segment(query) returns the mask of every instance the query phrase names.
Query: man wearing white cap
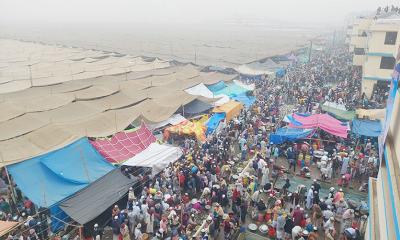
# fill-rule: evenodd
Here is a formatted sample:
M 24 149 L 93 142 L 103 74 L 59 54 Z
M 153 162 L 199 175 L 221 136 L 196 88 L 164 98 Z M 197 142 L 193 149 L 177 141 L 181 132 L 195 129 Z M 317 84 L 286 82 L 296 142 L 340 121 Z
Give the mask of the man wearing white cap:
M 128 196 L 128 200 L 130 201 L 134 201 L 136 198 L 132 187 L 129 188 Z
M 143 235 L 141 231 L 141 224 L 139 223 L 136 227 L 134 231 L 134 239 L 137 240 L 141 240 Z
M 304 230 L 299 226 L 295 226 L 292 230 L 292 240 L 294 240 L 298 239 L 298 237 L 302 234 L 300 233 Z
M 314 187 L 312 185 L 307 194 L 306 204 L 306 208 L 308 209 L 312 209 L 311 208 L 313 204 L 313 199 L 314 193 L 313 195 L 314 190 L 313 192 Z
M 333 216 L 331 217 L 326 221 L 324 225 L 324 229 L 327 230 L 330 228 L 333 228 L 335 223 L 335 220 Z
M 114 218 L 112 222 L 113 238 L 113 240 L 119 240 L 120 230 L 120 225 L 119 221 L 118 216 L 114 216 Z
M 94 233 L 93 231 L 94 240 L 101 240 L 103 233 L 101 229 L 99 227 L 97 223 L 95 224 L 94 225 Z

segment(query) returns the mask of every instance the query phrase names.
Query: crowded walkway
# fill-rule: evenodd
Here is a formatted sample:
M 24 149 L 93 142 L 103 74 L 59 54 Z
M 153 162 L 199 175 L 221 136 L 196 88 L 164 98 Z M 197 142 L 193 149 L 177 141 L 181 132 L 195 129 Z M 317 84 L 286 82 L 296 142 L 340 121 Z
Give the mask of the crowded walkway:
M 378 169 L 377 139 L 362 138 L 350 135 L 344 139 L 319 131 L 310 138 L 295 142 L 277 145 L 269 141 L 269 134 L 285 124 L 283 118 L 289 113 L 321 113 L 320 103 L 326 101 L 342 104 L 351 109 L 368 105 L 368 100 L 360 90 L 361 72 L 351 65 L 351 59 L 343 45 L 331 49 L 315 52 L 308 63 L 295 62 L 287 68 L 284 78 L 270 78 L 262 81 L 255 79 L 246 81 L 256 85 L 255 102 L 250 108 L 246 109 L 213 134 L 209 135 L 205 143 L 200 143 L 193 137 L 177 137 L 174 142 L 183 149 L 185 155 L 153 178 L 144 169 L 123 166 L 122 171 L 126 176 L 139 178 L 139 183 L 129 189 L 126 205 L 115 204 L 109 217 L 109 224 L 88 226 L 90 234 L 96 240 L 103 239 L 111 227 L 113 240 L 178 239 L 236 239 L 247 231 L 256 232 L 261 236 L 277 239 L 360 239 L 365 229 L 368 207 L 366 203 L 352 198 L 352 192 L 362 193 L 367 191 L 368 177 L 376 176 Z M 8 239 L 46 240 L 50 237 L 43 231 L 32 202 L 21 198 L 22 205 L 9 207 L 8 201 L 1 199 L 1 220 L 16 219 L 27 223 L 22 230 L 10 235 Z M 5 173 L 1 176 L 6 185 L 10 183 Z M 385 103 L 383 98 L 374 98 L 381 104 Z M 10 198 L 18 193 L 9 193 Z

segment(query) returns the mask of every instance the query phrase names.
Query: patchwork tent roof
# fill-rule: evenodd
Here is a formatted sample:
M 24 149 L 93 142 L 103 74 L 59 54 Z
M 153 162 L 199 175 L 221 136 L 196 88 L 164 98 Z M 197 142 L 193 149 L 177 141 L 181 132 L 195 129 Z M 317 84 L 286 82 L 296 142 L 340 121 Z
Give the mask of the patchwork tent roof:
M 139 129 L 131 132 L 121 132 L 117 133 L 108 139 L 98 139 L 90 142 L 100 153 L 107 160 L 112 163 L 119 163 L 128 159 L 134 156 L 142 151 L 148 147 L 152 143 L 156 141 L 156 139 L 146 126 L 142 123 Z

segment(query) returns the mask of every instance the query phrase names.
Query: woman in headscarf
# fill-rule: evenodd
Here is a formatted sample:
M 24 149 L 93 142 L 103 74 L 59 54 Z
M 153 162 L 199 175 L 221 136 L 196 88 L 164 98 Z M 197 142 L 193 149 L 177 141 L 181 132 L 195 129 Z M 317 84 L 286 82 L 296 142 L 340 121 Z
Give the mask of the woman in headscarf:
M 121 235 L 120 235 L 122 239 L 123 240 L 130 240 L 130 235 L 129 230 L 126 224 L 124 223 L 122 223 L 120 229 Z

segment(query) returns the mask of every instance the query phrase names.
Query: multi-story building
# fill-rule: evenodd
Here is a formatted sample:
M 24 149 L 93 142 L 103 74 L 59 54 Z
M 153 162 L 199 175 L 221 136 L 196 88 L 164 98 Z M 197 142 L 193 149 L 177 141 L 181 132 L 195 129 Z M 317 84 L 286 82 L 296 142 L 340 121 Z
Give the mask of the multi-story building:
M 400 63 L 398 63 L 395 72 L 391 81 L 391 86 L 387 108 L 384 134 L 380 138 L 380 149 L 382 156 L 380 163 L 380 169 L 377 178 L 370 178 L 369 183 L 369 202 L 370 212 L 365 239 L 373 240 L 388 239 L 400 239 L 400 162 L 400 98 L 399 79 Z
M 362 66 L 364 63 L 365 58 L 365 54 L 367 47 L 368 38 L 367 37 L 367 33 L 372 22 L 374 22 L 372 18 L 363 17 L 365 18 L 360 18 L 356 19 L 354 25 L 352 29 L 352 33 L 349 46 L 349 50 L 354 53 L 353 54 L 353 65 L 358 66 Z
M 399 91 L 400 53 L 399 47 L 400 45 L 400 15 L 395 12 L 389 12 L 376 16 L 356 19 L 352 25 L 349 45 L 349 49 L 353 54 L 353 65 L 362 67 L 362 90 L 369 98 L 376 88 L 382 87 L 386 88 L 391 85 L 386 112 L 385 129 L 384 134 L 379 138 L 380 146 L 380 169 L 377 177 L 369 179 L 369 204 L 370 212 L 366 229 L 365 239 L 375 240 L 392 239 L 400 239 L 400 89 Z
M 365 96 L 370 97 L 376 88 L 387 88 L 391 78 L 389 78 L 394 67 L 397 50 L 400 44 L 400 36 L 398 36 L 400 29 L 400 16 L 396 13 L 387 13 L 379 16 L 364 17 L 356 19 L 353 24 L 351 30 L 351 35 L 349 45 L 349 51 L 353 53 L 353 65 L 362 67 L 363 78 L 362 79 L 362 91 L 367 95 Z
M 375 19 L 369 28 L 368 33 L 367 49 L 363 66 L 362 90 L 369 98 L 376 87 L 387 87 L 390 81 L 390 76 L 393 70 L 395 63 L 395 56 L 397 55 L 397 51 L 400 44 L 400 36 L 398 36 L 400 29 L 400 17 L 395 19 L 387 18 Z

